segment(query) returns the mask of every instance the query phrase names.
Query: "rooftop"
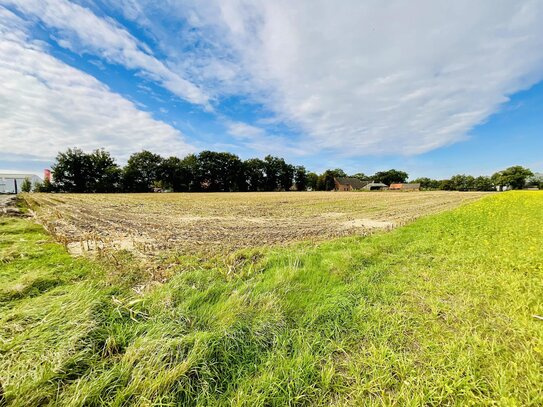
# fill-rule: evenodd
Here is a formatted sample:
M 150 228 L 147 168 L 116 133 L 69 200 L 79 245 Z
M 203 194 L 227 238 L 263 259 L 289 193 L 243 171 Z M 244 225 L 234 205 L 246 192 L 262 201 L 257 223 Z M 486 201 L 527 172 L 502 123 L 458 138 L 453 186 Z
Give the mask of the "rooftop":
M 363 181 L 357 178 L 353 177 L 338 177 L 334 179 L 339 183 L 343 185 L 350 185 L 354 189 L 361 189 L 369 183 L 368 181 Z

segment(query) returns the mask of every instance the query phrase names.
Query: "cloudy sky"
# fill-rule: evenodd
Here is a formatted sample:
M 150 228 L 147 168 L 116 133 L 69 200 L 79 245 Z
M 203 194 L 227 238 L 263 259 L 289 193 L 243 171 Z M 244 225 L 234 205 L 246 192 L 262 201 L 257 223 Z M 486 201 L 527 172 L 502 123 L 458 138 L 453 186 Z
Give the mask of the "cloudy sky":
M 456 173 L 486 174 L 516 163 L 543 172 L 543 0 L 416 1 L 220 0 L 193 2 L 178 0 L 0 0 L 0 169 L 38 172 L 49 166 L 58 151 L 75 146 L 88 150 L 104 147 L 123 163 L 130 154 L 145 148 L 161 154 L 182 156 L 205 149 L 234 152 L 244 158 L 274 154 L 316 171 L 339 167 L 349 172 L 369 172 L 396 167 L 418 176 L 446 177 Z

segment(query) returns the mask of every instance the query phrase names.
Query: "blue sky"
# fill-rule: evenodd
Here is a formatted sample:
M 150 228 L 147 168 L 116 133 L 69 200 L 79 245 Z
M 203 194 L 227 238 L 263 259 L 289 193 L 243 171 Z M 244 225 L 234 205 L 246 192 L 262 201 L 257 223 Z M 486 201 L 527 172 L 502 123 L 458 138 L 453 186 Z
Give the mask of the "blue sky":
M 351 173 L 369 173 L 390 168 L 404 169 L 412 176 L 444 177 L 459 173 L 488 174 L 516 163 L 543 173 L 543 1 L 416 1 L 350 1 L 334 2 L 313 0 L 287 1 L 212 0 L 204 2 L 133 0 L 0 0 L 0 169 L 39 173 L 52 163 L 57 152 L 76 145 L 84 149 L 106 148 L 123 164 L 131 153 L 147 149 L 165 155 L 181 156 L 206 149 L 234 152 L 244 158 L 278 155 L 314 171 L 340 167 Z

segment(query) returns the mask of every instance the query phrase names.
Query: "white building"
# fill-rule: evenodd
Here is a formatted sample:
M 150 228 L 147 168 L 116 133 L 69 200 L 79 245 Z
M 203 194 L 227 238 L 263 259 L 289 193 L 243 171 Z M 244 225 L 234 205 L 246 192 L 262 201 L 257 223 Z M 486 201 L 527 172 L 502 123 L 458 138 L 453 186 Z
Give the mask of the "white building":
M 0 193 L 17 193 L 21 192 L 21 187 L 25 179 L 28 178 L 31 182 L 33 187 L 38 183 L 42 181 L 41 178 L 34 174 L 7 173 L 0 173 Z

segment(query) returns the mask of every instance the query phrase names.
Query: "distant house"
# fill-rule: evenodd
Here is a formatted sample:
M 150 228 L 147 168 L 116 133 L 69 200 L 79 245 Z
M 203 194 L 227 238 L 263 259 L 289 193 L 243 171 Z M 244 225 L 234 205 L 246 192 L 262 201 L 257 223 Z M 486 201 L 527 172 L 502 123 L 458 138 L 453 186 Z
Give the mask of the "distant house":
M 420 183 L 398 183 L 394 184 L 391 184 L 389 187 L 390 190 L 409 191 L 419 191 L 420 189 Z
M 335 177 L 334 179 L 335 187 L 335 191 L 350 191 L 363 189 L 369 182 L 367 181 L 361 181 L 360 179 L 352 177 Z
M 384 190 L 389 189 L 387 185 L 383 183 L 370 181 L 363 181 L 357 178 L 349 177 L 340 177 L 334 178 L 335 186 L 335 191 L 342 191 L 365 190 L 373 191 L 376 190 Z
M 25 179 L 28 178 L 31 182 L 34 188 L 35 184 L 41 182 L 41 178 L 33 174 L 4 173 L 0 173 L 0 193 L 5 193 L 12 194 L 21 192 L 21 187 Z
M 380 182 L 376 182 L 370 181 L 372 182 L 368 182 L 363 188 L 365 190 L 373 191 L 380 190 L 386 190 L 388 189 L 388 185 L 385 184 Z

